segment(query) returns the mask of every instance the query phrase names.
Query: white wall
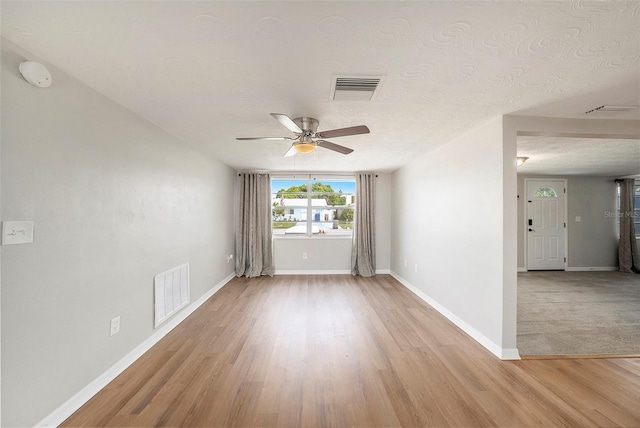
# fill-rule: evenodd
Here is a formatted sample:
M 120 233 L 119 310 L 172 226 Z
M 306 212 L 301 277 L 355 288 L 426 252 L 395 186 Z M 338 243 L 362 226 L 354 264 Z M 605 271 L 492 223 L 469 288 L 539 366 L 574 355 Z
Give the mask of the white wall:
M 185 262 L 190 262 L 192 302 L 234 271 L 225 260 L 234 248 L 232 207 L 222 201 L 234 200 L 234 170 L 195 151 L 182 142 L 51 66 L 53 85 L 47 89 L 34 88 L 20 77 L 17 66 L 23 59 L 37 59 L 3 39 L 2 44 L 2 133 L 1 194 L 2 220 L 35 220 L 35 243 L 2 247 L 2 426 L 33 426 L 153 334 L 153 275 Z M 116 316 L 121 316 L 121 333 L 109 338 L 109 321 Z
M 292 237 L 274 237 L 274 259 L 276 274 L 299 273 L 351 273 L 351 254 L 352 242 L 351 238 L 323 236 L 305 237 Z M 391 173 L 379 173 L 376 182 L 376 271 L 382 273 L 388 273 L 390 268 L 390 232 L 391 210 L 390 205 L 391 183 Z M 307 253 L 307 260 L 302 259 L 302 253 Z
M 497 118 L 470 133 L 448 143 L 392 173 L 391 271 L 403 282 L 415 289 L 461 327 L 493 352 L 501 356 L 507 347 L 515 347 L 515 327 L 508 338 L 503 338 L 503 297 L 504 265 L 503 194 L 512 190 L 504 182 L 505 167 L 504 160 L 508 157 L 515 178 L 515 154 L 504 154 L 502 120 Z M 515 295 L 506 304 L 511 305 L 515 324 Z M 511 268 L 515 280 L 516 263 L 514 255 Z M 513 181 L 513 199 L 515 199 L 515 180 Z M 515 248 L 515 230 L 512 234 Z
M 525 269 L 525 209 L 526 195 L 523 181 L 527 178 L 559 178 L 567 180 L 567 266 L 569 270 L 574 269 L 588 270 L 615 269 L 617 265 L 618 248 L 617 227 L 617 219 L 611 215 L 616 211 L 617 201 L 617 192 L 614 177 L 558 176 L 535 176 L 518 174 L 518 181 L 518 243 L 518 269 Z M 576 222 L 576 216 L 581 218 L 580 222 Z

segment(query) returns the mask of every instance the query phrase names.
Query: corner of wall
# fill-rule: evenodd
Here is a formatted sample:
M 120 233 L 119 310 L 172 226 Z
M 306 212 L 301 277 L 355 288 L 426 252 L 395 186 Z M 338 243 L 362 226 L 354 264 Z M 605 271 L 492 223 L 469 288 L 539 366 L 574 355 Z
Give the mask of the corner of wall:
M 432 307 L 451 322 L 462 330 L 474 340 L 500 359 L 505 360 L 517 360 L 520 358 L 517 348 L 503 348 L 485 336 L 476 329 L 454 314 L 438 302 L 416 287 L 392 270 L 389 274 L 419 298 Z

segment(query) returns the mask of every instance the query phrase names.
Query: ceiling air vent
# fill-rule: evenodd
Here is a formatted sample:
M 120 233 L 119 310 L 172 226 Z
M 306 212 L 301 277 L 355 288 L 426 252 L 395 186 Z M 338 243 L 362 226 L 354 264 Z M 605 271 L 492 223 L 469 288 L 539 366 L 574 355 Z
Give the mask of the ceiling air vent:
M 331 92 L 330 96 L 332 100 L 341 101 L 369 101 L 374 99 L 384 78 L 381 76 L 335 76 L 332 81 Z
M 608 116 L 618 114 L 620 113 L 634 110 L 638 108 L 637 106 L 609 106 L 603 105 L 585 112 L 585 114 L 593 115 L 597 115 Z

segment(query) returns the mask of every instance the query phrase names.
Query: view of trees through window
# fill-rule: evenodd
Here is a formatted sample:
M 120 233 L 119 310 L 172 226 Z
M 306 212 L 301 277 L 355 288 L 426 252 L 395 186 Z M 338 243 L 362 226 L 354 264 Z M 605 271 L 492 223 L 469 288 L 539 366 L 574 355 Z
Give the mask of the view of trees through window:
M 326 180 L 310 178 L 306 180 L 272 179 L 271 187 L 272 191 L 272 225 L 274 234 L 346 234 L 352 234 L 356 198 L 355 191 L 355 182 L 351 180 Z

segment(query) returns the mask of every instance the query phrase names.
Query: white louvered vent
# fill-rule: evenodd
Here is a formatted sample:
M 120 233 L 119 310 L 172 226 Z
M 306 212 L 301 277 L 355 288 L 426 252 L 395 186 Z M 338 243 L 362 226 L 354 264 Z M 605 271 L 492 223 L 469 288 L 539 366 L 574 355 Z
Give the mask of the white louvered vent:
M 154 277 L 155 322 L 155 328 L 164 322 L 179 310 L 188 304 L 190 298 L 189 269 L 189 264 L 187 263 L 160 274 Z
M 378 92 L 381 84 L 384 79 L 382 76 L 334 76 L 331 89 L 331 99 L 338 101 L 369 101 L 374 99 Z
M 590 115 L 613 115 L 625 112 L 634 110 L 638 108 L 637 106 L 611 106 L 603 105 L 590 110 L 584 113 Z

